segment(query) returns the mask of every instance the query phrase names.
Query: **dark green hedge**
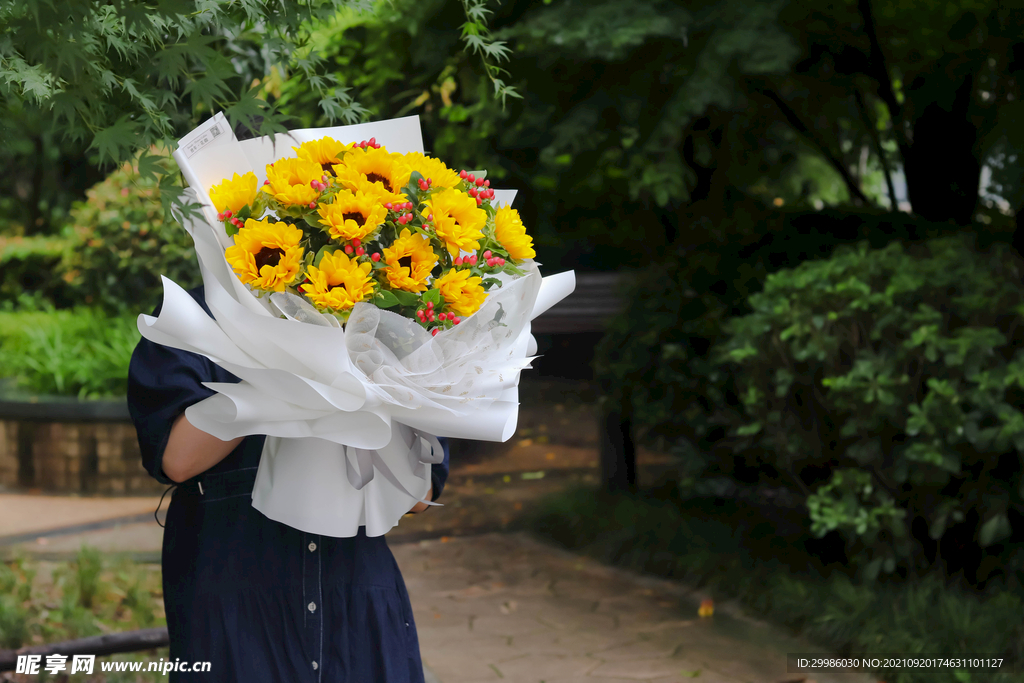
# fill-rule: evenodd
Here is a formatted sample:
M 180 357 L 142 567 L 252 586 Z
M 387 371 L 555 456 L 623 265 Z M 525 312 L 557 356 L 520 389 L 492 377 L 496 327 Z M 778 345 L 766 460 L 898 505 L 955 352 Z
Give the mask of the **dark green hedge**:
M 608 399 L 626 404 L 643 439 L 673 446 L 682 457 L 681 479 L 721 472 L 743 482 L 767 481 L 789 488 L 805 499 L 815 533 L 843 535 L 850 555 L 869 577 L 881 572 L 918 573 L 937 567 L 979 585 L 993 578 L 1016 581 L 1024 567 L 1021 455 L 1024 450 L 1024 355 L 1017 355 L 1024 290 L 1020 260 L 1002 243 L 982 251 L 974 238 L 966 235 L 874 250 L 866 243 L 784 270 L 765 251 L 746 261 L 707 249 L 680 254 L 643 272 L 627 295 L 631 305 L 599 347 L 598 377 Z

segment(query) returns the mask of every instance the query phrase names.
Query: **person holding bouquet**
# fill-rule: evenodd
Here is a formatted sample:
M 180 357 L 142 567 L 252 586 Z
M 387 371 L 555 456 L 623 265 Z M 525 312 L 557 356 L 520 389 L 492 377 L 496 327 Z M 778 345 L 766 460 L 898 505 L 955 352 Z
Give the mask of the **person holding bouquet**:
M 215 393 L 202 382 L 234 382 L 238 379 L 203 356 L 142 340 L 133 353 L 129 373 L 129 408 L 137 430 L 144 464 L 151 475 L 165 484 L 176 484 L 167 515 L 162 554 L 164 601 L 170 638 L 170 659 L 187 664 L 210 661 L 210 673 L 172 672 L 169 680 L 253 683 L 356 681 L 363 683 L 423 682 L 423 671 L 410 601 L 401 574 L 383 535 L 369 538 L 362 527 L 355 537 L 337 538 L 306 533 L 269 519 L 251 505 L 251 496 L 265 437 L 252 435 L 224 442 L 190 425 L 183 410 Z M 444 460 L 431 468 L 431 501 L 441 495 L 448 473 L 448 444 L 443 438 Z M 201 287 L 188 292 L 208 312 Z M 410 512 L 426 510 L 426 503 L 417 503 Z

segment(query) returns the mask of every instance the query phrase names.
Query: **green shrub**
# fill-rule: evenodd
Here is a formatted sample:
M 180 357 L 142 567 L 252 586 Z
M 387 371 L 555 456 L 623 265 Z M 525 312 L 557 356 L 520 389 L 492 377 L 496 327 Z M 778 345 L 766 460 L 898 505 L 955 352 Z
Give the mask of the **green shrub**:
M 725 327 L 731 336 L 714 351 L 715 359 L 730 366 L 744 411 L 733 414 L 726 437 L 734 457 L 805 494 L 815 535 L 837 532 L 849 541 L 851 555 L 871 578 L 881 572 L 921 572 L 940 561 L 951 574 L 963 571 L 968 581 L 979 584 L 1002 571 L 1024 570 L 1020 549 L 1024 538 L 1024 486 L 1020 464 L 1024 449 L 1024 325 L 1024 267 L 1005 245 L 996 244 L 985 254 L 976 249 L 971 235 L 933 240 L 908 250 L 896 243 L 880 250 L 844 247 L 828 260 L 811 261 L 767 277 L 763 292 L 749 297 L 753 312 L 730 320 Z
M 100 307 L 109 312 L 149 313 L 162 298 L 161 274 L 187 289 L 202 283 L 190 236 L 176 221 L 166 221 L 156 180 L 143 180 L 134 165 L 124 164 L 87 192 L 87 200 L 76 204 L 70 214 L 74 243 L 60 266 L 62 275 L 72 286 L 75 303 Z
M 69 285 L 61 276 L 60 265 L 71 244 L 70 239 L 59 237 L 36 237 L 0 236 L 0 310 L 12 310 L 16 308 L 37 308 L 45 301 L 63 303 L 69 298 Z
M 0 313 L 0 379 L 7 378 L 20 391 L 40 394 L 74 396 L 82 399 L 125 396 L 127 389 L 128 366 L 133 349 L 140 339 L 135 315 L 112 316 L 94 308 L 77 308 L 69 310 L 10 313 Z

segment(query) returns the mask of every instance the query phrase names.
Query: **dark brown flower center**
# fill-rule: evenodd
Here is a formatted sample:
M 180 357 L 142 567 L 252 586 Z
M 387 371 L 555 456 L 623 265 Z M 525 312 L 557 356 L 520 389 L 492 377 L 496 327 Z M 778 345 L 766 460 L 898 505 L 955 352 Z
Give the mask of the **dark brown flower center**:
M 343 221 L 351 220 L 355 221 L 358 226 L 364 226 L 366 218 L 362 214 L 357 212 L 352 213 L 343 213 Z
M 403 268 L 409 268 L 411 273 L 411 267 L 412 261 L 411 256 L 403 256 L 398 259 L 399 266 Z
M 380 182 L 388 192 L 393 192 L 393 189 L 388 179 L 376 173 L 371 173 L 366 176 L 367 180 L 371 183 Z
M 330 176 L 334 176 L 333 168 L 334 162 L 329 162 L 327 163 L 322 163 L 321 166 L 324 173 Z
M 277 266 L 281 258 L 284 254 L 283 250 L 278 248 L 264 247 L 254 256 L 255 263 L 258 271 L 264 266 L 269 265 L 272 267 Z

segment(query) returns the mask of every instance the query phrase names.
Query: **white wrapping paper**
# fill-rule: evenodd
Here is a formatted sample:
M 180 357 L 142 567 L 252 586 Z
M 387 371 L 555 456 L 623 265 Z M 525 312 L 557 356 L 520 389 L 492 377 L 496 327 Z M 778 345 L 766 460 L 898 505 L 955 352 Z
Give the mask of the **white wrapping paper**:
M 205 286 L 206 299 L 214 320 L 178 285 L 164 278 L 164 303 L 159 317 L 139 316 L 139 332 L 151 341 L 204 355 L 242 380 L 236 384 L 206 383 L 217 394 L 188 408 L 185 415 L 194 426 L 223 440 L 254 434 L 267 435 L 253 493 L 253 505 L 268 517 L 306 532 L 337 537 L 354 536 L 363 525 L 369 537 L 386 534 L 417 501 L 424 500 L 430 488 L 430 467 L 444 457 L 437 436 L 494 441 L 507 441 L 517 428 L 519 376 L 536 351 L 529 321 L 572 292 L 575 282 L 572 271 L 542 278 L 533 262 L 524 263 L 525 277 L 505 280 L 501 288 L 490 293 L 480 310 L 457 326 L 433 337 L 415 322 L 365 302 L 356 305 L 344 329 L 294 295 L 277 294 L 258 298 L 236 277 L 223 256 L 230 243 L 209 199 L 208 188 L 234 173 L 254 172 L 263 183 L 266 164 L 293 154 L 292 146 L 328 135 L 344 143 L 374 137 L 393 152 L 423 151 L 418 117 L 326 129 L 302 130 L 239 143 L 220 113 L 184 138 L 174 156 L 191 188 L 185 193 L 202 205 L 205 220 L 179 217 L 193 238 Z M 497 202 L 510 203 L 515 193 L 498 191 Z

